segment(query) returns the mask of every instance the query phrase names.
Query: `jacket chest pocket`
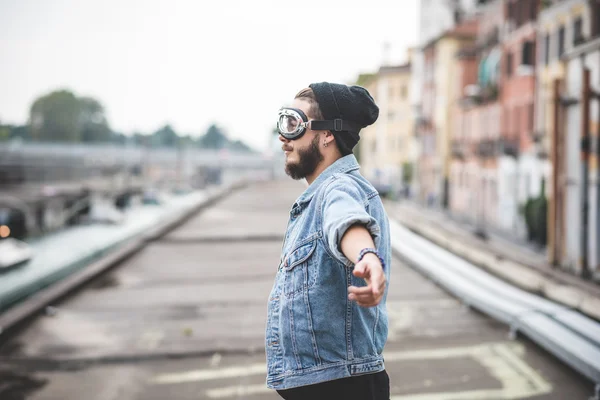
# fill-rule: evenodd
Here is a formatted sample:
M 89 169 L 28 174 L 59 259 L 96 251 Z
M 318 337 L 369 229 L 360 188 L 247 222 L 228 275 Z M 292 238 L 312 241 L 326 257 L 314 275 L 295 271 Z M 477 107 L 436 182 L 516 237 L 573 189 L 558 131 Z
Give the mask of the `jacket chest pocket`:
M 312 287 L 316 283 L 317 277 L 317 267 L 314 262 L 314 252 L 318 242 L 316 238 L 300 245 L 290 252 L 284 262 L 283 271 L 285 275 L 284 284 L 284 294 L 288 296 L 300 293 Z

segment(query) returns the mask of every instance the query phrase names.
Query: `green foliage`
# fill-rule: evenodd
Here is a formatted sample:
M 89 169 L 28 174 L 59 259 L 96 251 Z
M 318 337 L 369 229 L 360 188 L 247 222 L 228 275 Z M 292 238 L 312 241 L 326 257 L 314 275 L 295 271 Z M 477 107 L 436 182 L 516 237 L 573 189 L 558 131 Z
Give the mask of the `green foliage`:
M 227 138 L 220 128 L 219 128 L 213 123 L 208 129 L 205 135 L 199 139 L 199 143 L 202 148 L 211 149 L 220 149 L 225 148 L 228 143 L 228 139 Z
M 536 198 L 529 198 L 525 204 L 523 209 L 528 235 L 528 240 L 535 242 L 543 246 L 547 244 L 547 234 L 548 202 L 545 196 L 545 180 L 542 180 L 542 187 L 540 195 Z
M 412 163 L 406 162 L 407 163 L 403 163 L 402 172 L 402 183 L 407 184 L 411 183 L 413 177 L 413 173 L 414 167 Z
M 237 140 L 230 143 L 229 148 L 232 150 L 246 152 L 252 152 L 252 149 L 243 142 L 239 140 Z
M 10 139 L 11 130 L 10 129 L 8 126 L 0 126 L 0 142 L 2 141 L 6 141 Z
M 173 130 L 171 126 L 167 124 L 165 126 L 153 133 L 151 140 L 153 147 L 176 147 L 179 143 L 179 137 L 175 131 Z
M 78 98 L 79 104 L 79 121 L 81 133 L 81 140 L 84 142 L 106 142 L 110 141 L 112 137 L 112 133 L 105 118 L 103 106 L 96 100 L 88 97 Z
M 104 108 L 98 100 L 90 97 L 78 97 L 69 90 L 58 90 L 37 98 L 30 108 L 30 118 L 28 126 L 17 127 L 0 125 L 0 141 L 18 138 L 52 142 L 85 142 L 90 143 L 109 142 L 127 145 L 174 148 L 180 146 L 191 146 L 217 150 L 226 148 L 237 151 L 251 152 L 253 150 L 240 140 L 231 141 L 217 124 L 212 124 L 204 135 L 196 139 L 188 135 L 179 135 L 171 125 L 167 124 L 150 135 L 136 132 L 131 135 L 111 131 L 107 121 Z
M 76 97 L 72 92 L 65 90 L 59 90 L 40 97 L 32 105 L 30 111 L 30 127 L 33 140 L 59 142 L 99 142 L 108 141 L 112 135 L 106 120 L 103 107 L 97 100 L 87 97 Z
M 368 73 L 359 74 L 355 84 L 359 86 L 364 86 L 370 82 L 376 75 L 377 74 L 369 73 Z
M 0 125 L 0 142 L 15 139 L 27 140 L 31 138 L 27 126 Z

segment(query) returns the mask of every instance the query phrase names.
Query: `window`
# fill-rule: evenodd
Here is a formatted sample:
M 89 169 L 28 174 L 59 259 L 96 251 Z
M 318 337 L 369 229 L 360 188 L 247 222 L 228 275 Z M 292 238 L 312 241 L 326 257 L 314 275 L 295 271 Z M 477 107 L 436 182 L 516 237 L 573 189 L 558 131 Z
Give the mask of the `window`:
M 558 58 L 562 57 L 564 53 L 565 47 L 565 27 L 563 26 L 559 29 L 558 34 Z
M 532 41 L 528 41 L 524 43 L 522 47 L 521 62 L 522 65 L 532 66 L 534 65 L 535 49 L 534 43 Z
M 511 53 L 507 53 L 506 66 L 506 73 L 507 77 L 511 77 L 513 72 L 513 54 Z
M 549 64 L 550 58 L 550 35 L 549 33 L 545 35 L 544 40 L 544 64 L 547 65 Z
M 535 21 L 537 17 L 538 12 L 537 5 L 537 1 L 535 0 L 530 0 L 529 3 L 529 20 L 531 21 Z
M 573 46 L 576 46 L 584 42 L 583 33 L 583 22 L 582 17 L 579 17 L 574 21 L 573 26 Z

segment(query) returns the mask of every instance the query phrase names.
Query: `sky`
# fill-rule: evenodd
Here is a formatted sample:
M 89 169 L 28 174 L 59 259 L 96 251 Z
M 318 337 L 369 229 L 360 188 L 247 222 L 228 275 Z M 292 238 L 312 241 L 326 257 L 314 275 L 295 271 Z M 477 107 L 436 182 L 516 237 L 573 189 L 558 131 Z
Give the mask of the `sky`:
M 417 43 L 418 15 L 418 0 L 371 0 L 367 1 L 313 0 L 286 1 L 278 0 L 227 0 L 212 1 L 188 0 L 0 0 L 0 123 L 26 124 L 30 106 L 37 97 L 59 89 L 69 89 L 77 95 L 94 97 L 104 105 L 111 129 L 128 134 L 135 132 L 150 133 L 169 123 L 178 133 L 199 136 L 214 122 L 231 138 L 242 140 L 256 150 L 266 150 L 270 145 L 270 134 L 277 120 L 277 109 L 291 102 L 298 91 L 313 82 L 325 81 L 352 84 L 360 73 L 375 72 L 384 61 L 384 43 L 390 43 L 386 62 L 394 64 L 406 61 L 406 50 Z

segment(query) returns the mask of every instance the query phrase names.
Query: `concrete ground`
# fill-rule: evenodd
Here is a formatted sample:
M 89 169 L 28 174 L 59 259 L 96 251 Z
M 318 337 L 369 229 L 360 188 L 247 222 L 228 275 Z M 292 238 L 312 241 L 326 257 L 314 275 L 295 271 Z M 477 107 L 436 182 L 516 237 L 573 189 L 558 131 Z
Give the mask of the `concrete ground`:
M 20 334 L 0 349 L 0 399 L 66 400 L 170 399 L 277 399 L 278 395 L 266 389 L 263 341 L 267 298 L 275 275 L 289 208 L 305 187 L 300 183 L 287 180 L 260 184 L 238 191 L 151 245 L 107 275 L 37 319 Z M 525 339 L 508 340 L 508 328 L 468 308 L 395 258 L 393 262 L 388 301 L 390 332 L 385 352 L 386 366 L 391 379 L 392 400 L 490 399 L 588 399 L 593 392 L 592 384 Z

